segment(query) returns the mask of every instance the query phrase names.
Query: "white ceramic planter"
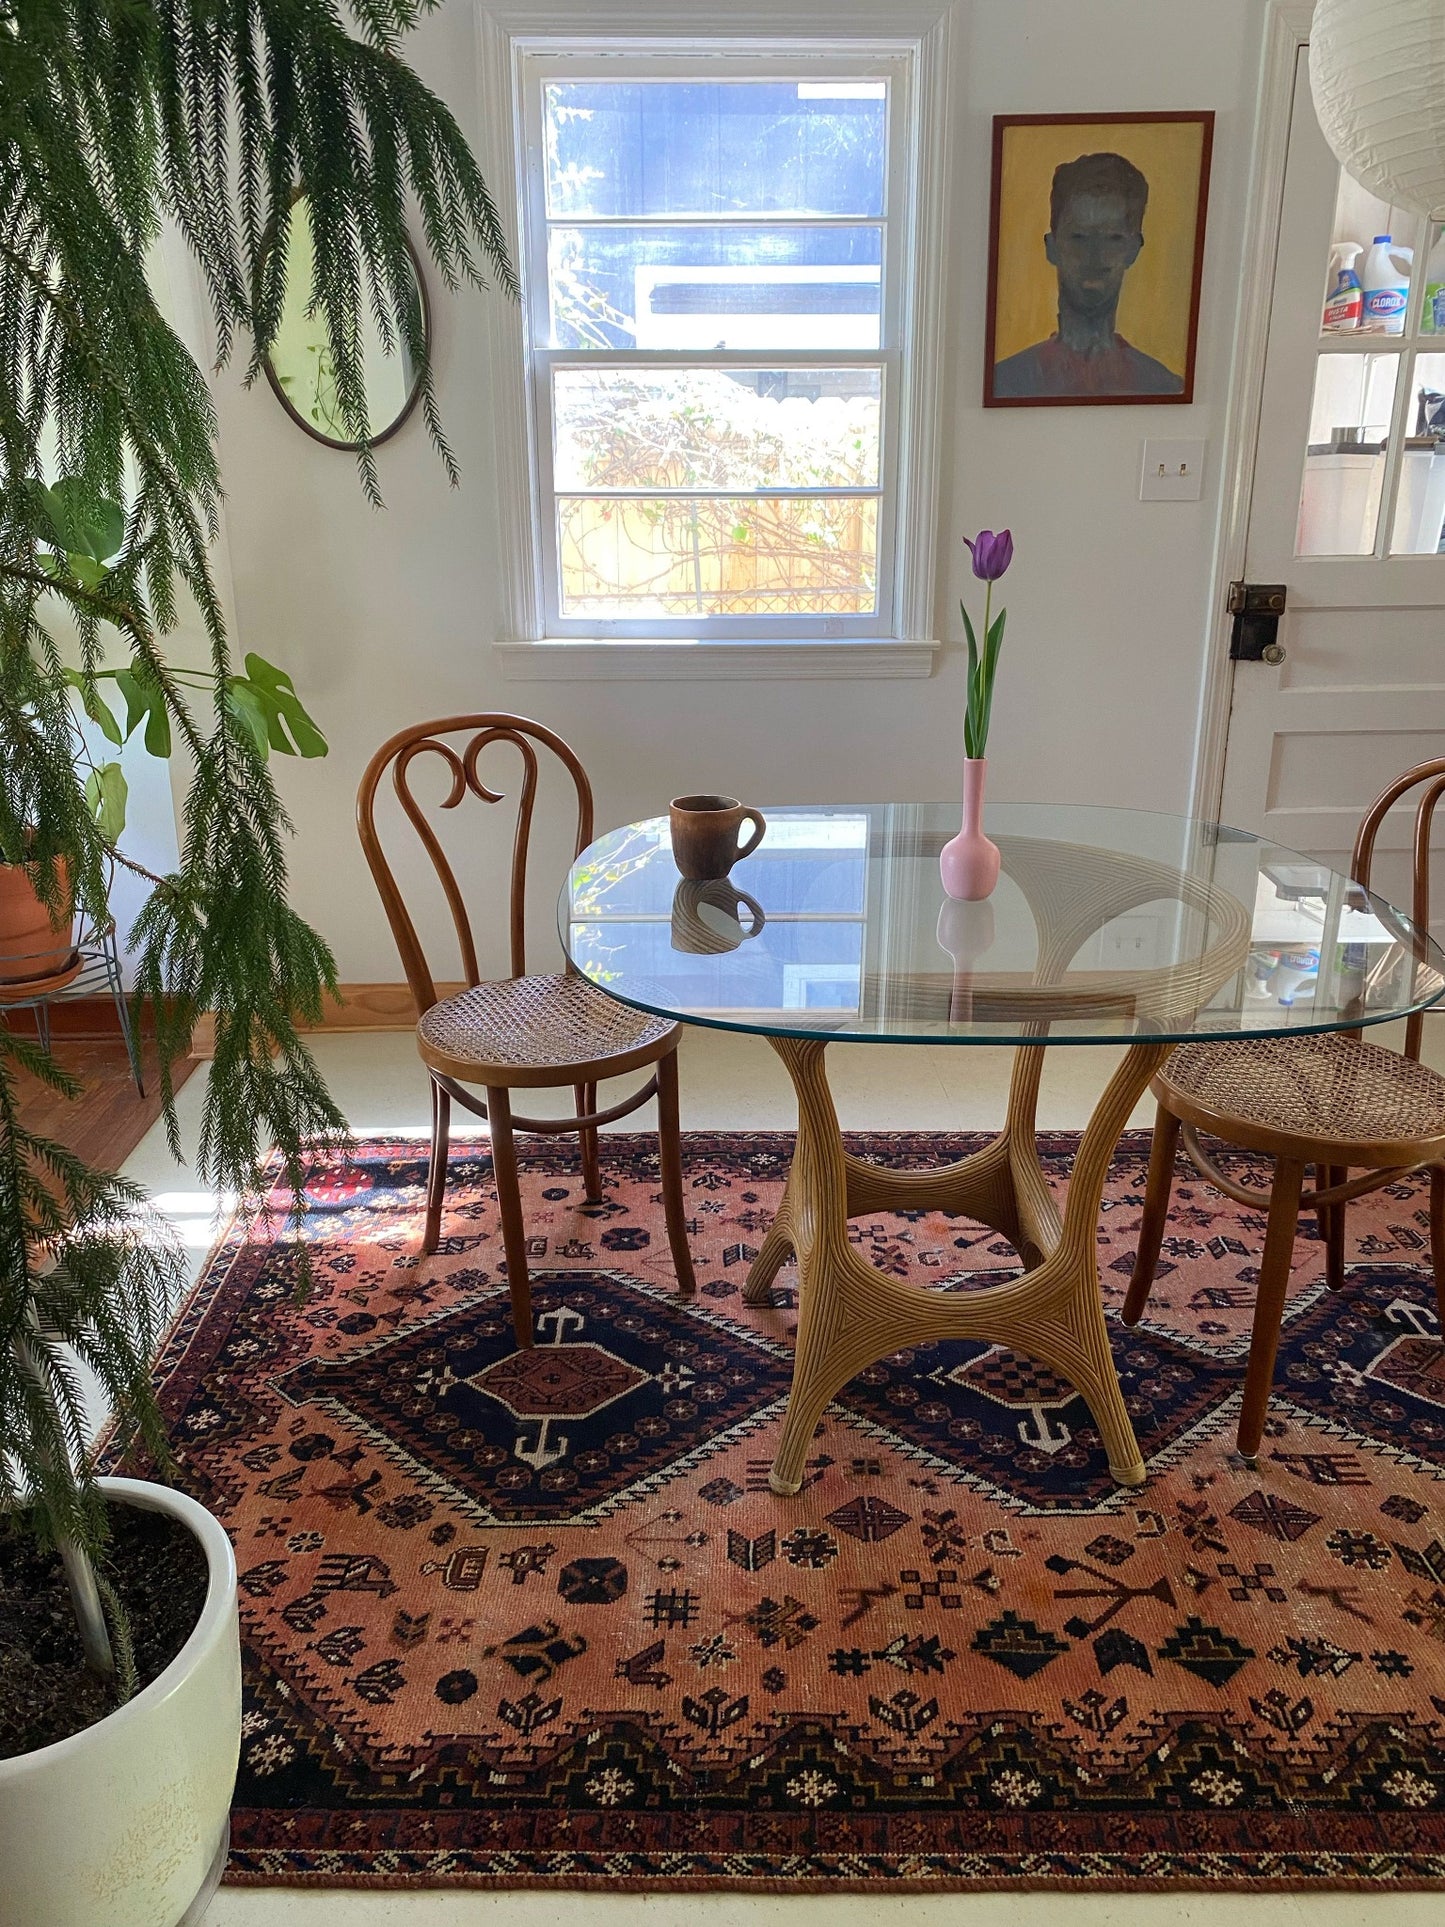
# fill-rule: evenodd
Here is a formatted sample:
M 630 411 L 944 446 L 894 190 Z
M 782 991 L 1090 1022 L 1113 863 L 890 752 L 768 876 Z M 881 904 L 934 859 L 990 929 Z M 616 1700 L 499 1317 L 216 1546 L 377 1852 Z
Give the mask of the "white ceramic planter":
M 54 1745 L 0 1763 L 0 1927 L 176 1927 L 199 1918 L 224 1866 L 230 1806 L 239 1757 L 241 1685 L 235 1562 L 221 1525 L 195 1501 L 161 1486 L 125 1479 L 101 1481 L 110 1500 L 166 1513 L 185 1524 L 205 1549 L 210 1581 L 201 1618 L 181 1651 L 160 1676 L 103 1721 Z

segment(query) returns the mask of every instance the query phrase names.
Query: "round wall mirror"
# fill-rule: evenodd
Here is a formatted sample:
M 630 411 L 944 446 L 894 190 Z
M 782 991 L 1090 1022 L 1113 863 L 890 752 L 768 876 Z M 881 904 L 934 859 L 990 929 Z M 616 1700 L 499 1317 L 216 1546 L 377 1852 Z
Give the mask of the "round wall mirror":
M 359 446 L 341 412 L 324 316 L 308 312 L 312 287 L 313 241 L 308 198 L 299 193 L 292 207 L 287 246 L 287 272 L 281 319 L 265 365 L 270 385 L 285 409 L 303 430 L 329 447 L 352 450 Z M 387 348 L 368 305 L 363 326 L 365 382 L 372 446 L 385 442 L 399 430 L 415 406 L 420 390 L 420 370 L 396 328 L 392 348 Z M 430 320 L 425 286 L 415 252 L 408 244 L 424 339 L 430 345 Z

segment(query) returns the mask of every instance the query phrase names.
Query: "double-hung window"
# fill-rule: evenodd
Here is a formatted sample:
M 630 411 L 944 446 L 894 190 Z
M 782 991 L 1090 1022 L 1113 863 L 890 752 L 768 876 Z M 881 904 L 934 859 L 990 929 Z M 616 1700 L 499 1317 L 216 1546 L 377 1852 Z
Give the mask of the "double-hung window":
M 900 481 L 909 436 L 916 278 L 914 51 L 900 46 L 828 51 L 815 44 L 670 43 L 665 50 L 555 44 L 521 51 L 516 70 L 538 625 L 545 638 L 772 639 L 884 638 L 908 633 L 900 590 L 910 514 L 919 508 Z

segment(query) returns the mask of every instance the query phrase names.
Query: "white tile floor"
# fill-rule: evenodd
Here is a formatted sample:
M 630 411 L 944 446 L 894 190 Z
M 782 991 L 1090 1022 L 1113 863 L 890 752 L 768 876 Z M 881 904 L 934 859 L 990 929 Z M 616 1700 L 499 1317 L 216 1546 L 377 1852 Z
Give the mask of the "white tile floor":
M 1435 1927 L 1442 1909 L 1437 1895 L 992 1894 L 925 1896 L 848 1895 L 790 1899 L 736 1894 L 651 1895 L 548 1892 L 447 1892 L 388 1894 L 223 1889 L 206 1915 L 206 1927 L 415 1927 L 474 1927 L 489 1921 L 519 1927 L 657 1927 L 683 1912 L 701 1927 L 872 1927 L 881 1915 L 894 1927 L 1025 1927 L 1063 1913 L 1069 1927 L 1144 1927 L 1166 1916 L 1174 1927 L 1344 1927 L 1367 1915 L 1370 1927 Z M 830 1057 L 830 1076 L 844 1128 L 989 1128 L 1003 1120 L 1009 1053 L 985 1048 L 836 1046 Z M 693 1030 L 681 1049 L 684 1129 L 790 1128 L 794 1120 L 792 1092 L 785 1073 L 764 1042 L 744 1036 Z M 410 1035 L 321 1037 L 316 1053 L 340 1103 L 357 1131 L 425 1131 L 427 1093 Z M 215 1201 L 171 1162 L 158 1127 L 127 1163 L 126 1172 L 151 1188 L 181 1229 L 198 1265 L 212 1237 Z M 1104 1048 L 1058 1048 L 1050 1054 L 1038 1113 L 1043 1128 L 1082 1127 L 1116 1056 Z M 203 1096 L 203 1079 L 195 1077 L 179 1096 L 184 1133 L 193 1142 Z M 1429 1060 L 1445 1069 L 1444 1034 L 1427 1046 Z M 1133 1121 L 1145 1125 L 1153 1113 L 1146 1097 Z M 647 1111 L 620 1128 L 651 1128 Z M 1375 1032 L 1377 1042 L 1399 1042 L 1387 1033 Z

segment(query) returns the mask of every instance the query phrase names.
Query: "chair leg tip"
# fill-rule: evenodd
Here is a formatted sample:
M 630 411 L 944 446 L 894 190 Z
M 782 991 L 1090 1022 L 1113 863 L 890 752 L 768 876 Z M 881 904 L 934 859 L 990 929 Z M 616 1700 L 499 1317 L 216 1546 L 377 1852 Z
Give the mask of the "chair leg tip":
M 801 1490 L 803 1482 L 801 1478 L 795 1481 L 788 1481 L 780 1477 L 776 1469 L 772 1467 L 768 1474 L 769 1489 L 776 1495 L 782 1497 L 794 1497 Z

